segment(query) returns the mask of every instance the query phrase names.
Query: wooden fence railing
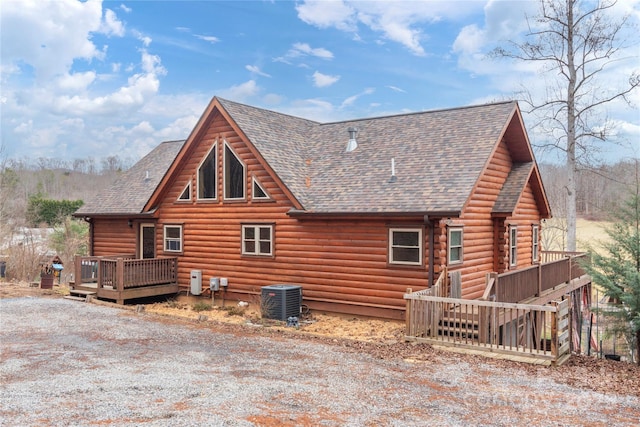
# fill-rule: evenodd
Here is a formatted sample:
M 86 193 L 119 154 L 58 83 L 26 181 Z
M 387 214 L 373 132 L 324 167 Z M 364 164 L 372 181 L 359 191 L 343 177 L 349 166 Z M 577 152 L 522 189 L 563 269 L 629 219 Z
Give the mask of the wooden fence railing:
M 547 359 L 557 363 L 564 355 L 569 354 L 569 301 L 555 302 L 545 306 L 474 300 L 466 300 L 427 295 L 422 291 L 413 293 L 409 291 L 403 296 L 407 301 L 406 339 L 444 345 L 467 347 L 485 351 L 509 353 L 521 356 Z
M 582 276 L 585 272 L 581 264 L 588 260 L 588 255 L 584 253 L 550 252 L 543 252 L 542 263 L 526 268 L 498 274 L 492 274 L 487 277 L 487 289 L 491 284 L 492 290 L 491 295 L 495 301 L 513 303 L 537 296 L 548 290 Z
M 112 289 L 121 291 L 125 289 L 136 288 L 160 284 L 177 283 L 177 257 L 142 259 L 135 259 L 135 255 L 122 255 L 115 257 L 77 257 L 75 262 L 76 276 L 81 279 L 79 283 L 97 283 L 98 288 Z
M 100 280 L 97 287 L 111 286 L 115 289 L 121 291 L 125 289 L 177 282 L 177 258 L 171 258 L 135 259 L 127 259 L 119 258 L 115 260 L 111 259 L 101 259 L 99 266 L 99 274 Z
M 121 255 L 112 255 L 108 257 L 94 256 L 76 256 L 74 262 L 74 279 L 77 284 L 84 283 L 98 283 L 98 277 L 99 261 L 106 258 L 111 259 L 116 259 L 120 258 L 127 259 L 135 259 L 135 254 L 123 254 Z

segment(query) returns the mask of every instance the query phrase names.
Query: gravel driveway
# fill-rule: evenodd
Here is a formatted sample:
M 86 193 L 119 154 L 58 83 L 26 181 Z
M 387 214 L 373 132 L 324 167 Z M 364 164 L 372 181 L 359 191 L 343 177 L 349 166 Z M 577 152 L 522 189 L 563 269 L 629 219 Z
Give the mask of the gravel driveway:
M 416 363 L 400 360 L 378 360 L 368 355 L 345 351 L 339 346 L 262 334 L 250 330 L 228 333 L 211 324 L 181 321 L 120 309 L 59 299 L 31 298 L 0 299 L 0 339 L 2 350 L 0 357 L 0 426 L 29 425 L 262 426 L 296 426 L 551 425 L 635 425 L 640 423 L 640 402 L 637 397 L 609 395 L 571 387 L 518 371 L 506 372 L 488 364 L 458 362 Z

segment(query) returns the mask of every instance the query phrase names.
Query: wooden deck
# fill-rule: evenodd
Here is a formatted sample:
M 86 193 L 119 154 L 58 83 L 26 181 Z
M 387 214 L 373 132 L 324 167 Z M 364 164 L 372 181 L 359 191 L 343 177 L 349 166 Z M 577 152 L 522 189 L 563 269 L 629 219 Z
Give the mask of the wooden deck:
M 75 281 L 72 289 L 79 291 L 94 292 L 97 298 L 113 300 L 122 305 L 126 300 L 163 295 L 174 294 L 179 291 L 177 279 L 177 258 L 173 257 L 146 259 L 135 259 L 133 255 L 121 255 L 108 257 L 75 257 Z
M 502 274 L 488 274 L 486 291 L 480 300 L 468 300 L 450 297 L 451 284 L 446 269 L 433 287 L 416 292 L 408 289 L 404 297 L 407 301 L 406 308 L 406 330 L 405 339 L 409 341 L 426 342 L 433 345 L 457 349 L 457 351 L 475 352 L 533 363 L 552 364 L 563 364 L 571 354 L 572 338 L 575 342 L 575 319 L 580 316 L 580 302 L 584 293 L 588 291 L 592 279 L 582 270 L 583 254 L 553 253 L 542 259 L 548 261 L 529 268 Z

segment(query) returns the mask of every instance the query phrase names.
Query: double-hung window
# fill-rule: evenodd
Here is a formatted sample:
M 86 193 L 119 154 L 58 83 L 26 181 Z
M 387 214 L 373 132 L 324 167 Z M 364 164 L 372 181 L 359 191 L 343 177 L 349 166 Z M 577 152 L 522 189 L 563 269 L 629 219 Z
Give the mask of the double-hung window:
M 449 265 L 462 263 L 463 259 L 463 229 L 460 227 L 452 227 L 448 229 L 448 261 Z
M 423 253 L 423 230 L 420 228 L 393 228 L 389 230 L 389 264 L 414 265 L 418 266 L 422 265 Z
M 273 256 L 273 225 L 267 224 L 248 224 L 246 225 L 242 225 L 242 255 L 267 256 Z
M 518 235 L 516 226 L 509 226 L 509 263 L 510 267 L 517 267 L 517 235 Z
M 537 225 L 533 225 L 532 228 L 532 263 L 538 263 L 539 261 L 539 226 Z
M 164 225 L 164 252 L 182 252 L 182 225 Z

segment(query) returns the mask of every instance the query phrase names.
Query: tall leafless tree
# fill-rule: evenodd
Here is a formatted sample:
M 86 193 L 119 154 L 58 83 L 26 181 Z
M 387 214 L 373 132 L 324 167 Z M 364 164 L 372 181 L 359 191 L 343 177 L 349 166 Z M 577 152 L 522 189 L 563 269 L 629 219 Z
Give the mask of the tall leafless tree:
M 636 38 L 638 34 L 628 31 L 630 23 L 627 16 L 617 19 L 611 13 L 617 1 L 613 0 L 540 0 L 540 11 L 538 16 L 528 19 L 529 29 L 524 42 L 510 41 L 507 46 L 494 49 L 492 57 L 510 58 L 540 65 L 547 83 L 545 93 L 534 93 L 530 90 L 525 90 L 522 95 L 525 111 L 533 112 L 538 119 L 537 125 L 550 137 L 553 148 L 562 150 L 566 155 L 567 182 L 566 189 L 567 251 L 576 251 L 576 174 L 581 164 L 589 164 L 595 141 L 609 141 L 613 123 L 606 117 L 606 105 L 617 100 L 623 100 L 630 104 L 630 95 L 640 85 L 640 76 L 637 69 L 631 73 L 625 81 L 618 84 L 604 80 L 617 61 L 628 59 L 622 57 L 625 48 L 639 41 L 627 39 L 627 33 Z

